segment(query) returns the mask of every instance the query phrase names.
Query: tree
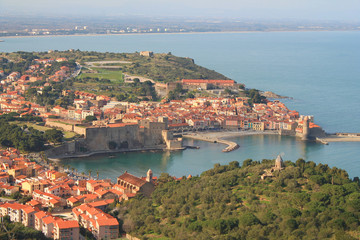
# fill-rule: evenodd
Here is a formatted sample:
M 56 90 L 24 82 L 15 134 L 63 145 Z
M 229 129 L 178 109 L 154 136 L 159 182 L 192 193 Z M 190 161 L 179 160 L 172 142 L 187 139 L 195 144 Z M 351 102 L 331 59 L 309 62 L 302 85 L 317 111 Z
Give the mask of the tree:
M 48 129 L 50 130 L 46 130 L 44 136 L 46 140 L 53 143 L 57 143 L 62 142 L 63 138 L 63 136 L 64 136 L 62 131 L 55 129 Z
M 86 116 L 85 121 L 88 122 L 96 121 L 98 119 L 94 116 Z
M 239 219 L 241 225 L 245 226 L 249 226 L 253 225 L 258 224 L 260 223 L 259 219 L 252 213 L 245 213 L 241 215 Z
M 227 95 L 231 95 L 232 93 L 232 91 L 228 88 L 227 87 L 224 91 L 225 94 Z

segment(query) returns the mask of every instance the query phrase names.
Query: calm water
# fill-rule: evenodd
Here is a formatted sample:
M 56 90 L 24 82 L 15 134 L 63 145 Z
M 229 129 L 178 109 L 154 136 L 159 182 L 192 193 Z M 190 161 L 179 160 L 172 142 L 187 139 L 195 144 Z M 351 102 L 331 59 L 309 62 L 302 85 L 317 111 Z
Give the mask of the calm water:
M 351 177 L 360 175 L 360 164 L 359 158 L 360 152 L 359 143 L 332 143 L 329 145 L 324 145 L 313 143 L 306 143 L 297 140 L 293 137 L 282 137 L 275 135 L 254 135 L 235 138 L 231 140 L 238 142 L 241 146 L 238 150 L 228 153 L 222 153 L 224 145 L 198 141 L 194 140 L 187 140 L 185 144 L 200 146 L 200 150 L 192 149 L 188 149 L 184 151 L 144 153 L 140 152 L 134 153 L 122 153 L 114 155 L 110 158 L 106 155 L 89 157 L 85 159 L 75 159 L 63 160 L 63 164 L 68 164 L 82 172 L 88 173 L 90 169 L 95 176 L 97 170 L 102 178 L 108 177 L 114 180 L 126 170 L 138 176 L 145 176 L 148 169 L 151 168 L 155 175 L 165 172 L 178 177 L 189 175 L 187 174 L 197 175 L 206 170 L 212 168 L 215 163 L 226 164 L 235 160 L 241 163 L 246 159 L 250 158 L 254 160 L 270 159 L 274 159 L 278 154 L 282 154 L 284 160 L 296 161 L 298 158 L 302 158 L 313 161 L 317 163 L 325 163 L 332 167 L 336 166 L 340 168 L 346 169 Z
M 30 38 L 7 38 L 0 45 L 0 51 L 8 52 L 17 51 L 46 51 L 50 49 L 64 50 L 73 49 L 115 52 L 132 52 L 146 50 L 157 52 L 171 52 L 176 55 L 194 58 L 196 63 L 217 71 L 239 82 L 245 83 L 249 87 L 272 91 L 294 98 L 285 102 L 289 108 L 298 110 L 302 114 L 310 114 L 315 116 L 315 121 L 328 132 L 360 132 L 360 60 L 360 32 L 274 32 L 272 33 L 233 33 L 211 34 L 130 35 L 114 36 L 77 36 Z M 78 168 L 80 172 L 99 169 L 102 175 L 114 178 L 126 169 L 138 175 L 144 174 L 149 167 L 157 174 L 164 171 L 177 176 L 191 174 L 195 175 L 213 166 L 216 162 L 225 163 L 234 160 L 273 158 L 280 152 L 285 152 L 285 159 L 294 160 L 300 157 L 346 169 L 351 176 L 360 175 L 360 143 L 332 143 L 328 146 L 298 142 L 292 138 L 282 138 L 271 136 L 250 136 L 236 139 L 243 148 L 228 154 L 221 153 L 222 146 L 205 143 L 195 143 L 203 147 L 199 150 L 189 150 L 173 153 L 141 153 L 121 154 L 116 158 L 100 157 L 70 161 L 71 165 Z

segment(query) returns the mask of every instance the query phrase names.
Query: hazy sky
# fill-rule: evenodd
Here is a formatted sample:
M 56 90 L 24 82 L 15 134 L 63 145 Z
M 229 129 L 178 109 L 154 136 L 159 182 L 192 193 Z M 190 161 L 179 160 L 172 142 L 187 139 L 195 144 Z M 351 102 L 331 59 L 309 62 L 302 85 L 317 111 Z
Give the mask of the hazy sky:
M 65 16 L 117 16 L 136 15 L 159 16 L 209 17 L 230 17 L 243 18 L 266 19 L 290 19 L 329 20 L 352 21 L 360 21 L 360 0 L 95 0 L 9 0 L 0 0 L 0 15 L 3 16 L 19 14 Z

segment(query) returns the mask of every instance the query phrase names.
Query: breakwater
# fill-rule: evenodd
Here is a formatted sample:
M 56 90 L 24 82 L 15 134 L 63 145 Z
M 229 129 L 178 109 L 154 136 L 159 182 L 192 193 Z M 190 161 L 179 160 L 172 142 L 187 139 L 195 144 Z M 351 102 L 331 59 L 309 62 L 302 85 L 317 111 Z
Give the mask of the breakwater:
M 227 145 L 227 147 L 221 151 L 226 152 L 230 152 L 239 148 L 240 146 L 235 142 L 230 141 L 219 138 L 210 137 L 194 133 L 196 134 L 191 134 L 183 135 L 184 138 L 188 138 L 198 140 L 210 142 L 214 143 L 218 143 L 222 144 Z
M 360 134 L 358 133 L 337 133 L 333 134 L 328 134 L 324 137 L 320 138 L 317 138 L 316 140 L 322 143 L 326 144 L 330 142 L 360 142 Z

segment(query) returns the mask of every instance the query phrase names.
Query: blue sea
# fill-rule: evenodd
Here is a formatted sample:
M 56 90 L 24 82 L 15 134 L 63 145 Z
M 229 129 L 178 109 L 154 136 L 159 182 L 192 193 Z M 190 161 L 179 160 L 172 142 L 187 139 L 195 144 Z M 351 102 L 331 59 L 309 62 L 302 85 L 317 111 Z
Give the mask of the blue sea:
M 147 50 L 164 53 L 170 52 L 175 55 L 193 58 L 196 63 L 219 72 L 251 88 L 270 91 L 293 98 L 284 101 L 289 108 L 300 112 L 300 114 L 313 115 L 316 123 L 320 125 L 328 132 L 360 132 L 360 31 L 351 32 L 276 32 L 220 33 L 168 34 L 77 36 L 4 38 L 5 42 L 0 42 L 0 52 L 62 50 L 75 49 L 108 52 L 131 52 Z M 249 157 L 258 160 L 265 158 L 275 158 L 278 153 L 283 153 L 284 159 L 295 161 L 300 157 L 320 163 L 324 163 L 346 169 L 352 177 L 360 175 L 360 143 L 331 143 L 327 146 L 313 143 L 302 143 L 293 138 L 266 136 L 249 136 L 233 139 L 240 143 L 241 149 L 228 154 L 221 153 L 221 145 L 197 142 L 201 149 L 170 153 L 142 153 L 120 154 L 113 158 L 103 156 L 68 161 L 66 162 L 84 172 L 91 170 L 115 179 L 124 170 L 143 176 L 148 168 L 152 168 L 156 176 L 165 171 L 177 176 L 192 174 L 196 175 L 209 168 L 218 162 L 224 164 L 234 160 L 242 161 Z

